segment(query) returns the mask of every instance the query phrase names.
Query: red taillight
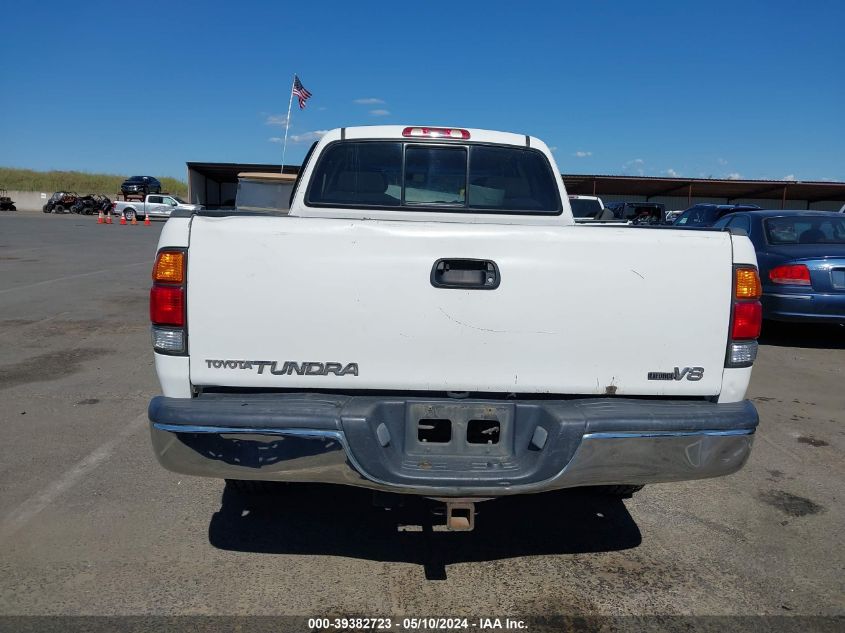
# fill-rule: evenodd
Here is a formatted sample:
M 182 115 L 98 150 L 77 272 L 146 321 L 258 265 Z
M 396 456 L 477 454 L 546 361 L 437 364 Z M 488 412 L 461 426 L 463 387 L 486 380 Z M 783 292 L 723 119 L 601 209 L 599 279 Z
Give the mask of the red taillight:
M 470 135 L 469 130 L 453 128 L 421 127 L 406 127 L 401 134 L 405 137 L 436 138 L 466 140 L 470 140 Z
M 731 337 L 733 340 L 750 339 L 754 339 L 758 338 L 761 330 L 762 320 L 762 304 L 757 301 L 735 302 Z
M 808 267 L 802 264 L 797 264 L 793 265 L 786 265 L 778 266 L 770 270 L 769 275 L 770 280 L 775 284 L 792 285 L 800 285 L 807 286 L 811 285 L 810 274 Z
M 757 356 L 758 345 L 756 340 L 760 335 L 762 323 L 762 305 L 760 301 L 762 294 L 762 287 L 757 268 L 750 265 L 735 265 L 734 272 L 732 318 L 725 362 L 725 368 L 747 368 L 752 366 Z
M 185 318 L 185 311 L 184 290 L 180 287 L 154 285 L 150 291 L 150 318 L 153 324 L 160 325 L 184 326 Z

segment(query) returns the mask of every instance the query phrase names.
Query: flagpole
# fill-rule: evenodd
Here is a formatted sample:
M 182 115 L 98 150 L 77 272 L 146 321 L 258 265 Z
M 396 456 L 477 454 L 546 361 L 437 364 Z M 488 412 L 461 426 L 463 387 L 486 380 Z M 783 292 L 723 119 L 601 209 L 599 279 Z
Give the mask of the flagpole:
M 290 93 L 289 105 L 286 119 L 284 140 L 283 147 L 282 163 L 280 173 L 284 173 L 286 146 L 288 136 L 288 132 L 291 114 L 293 92 L 295 84 L 296 74 L 294 74 L 294 78 L 292 82 Z

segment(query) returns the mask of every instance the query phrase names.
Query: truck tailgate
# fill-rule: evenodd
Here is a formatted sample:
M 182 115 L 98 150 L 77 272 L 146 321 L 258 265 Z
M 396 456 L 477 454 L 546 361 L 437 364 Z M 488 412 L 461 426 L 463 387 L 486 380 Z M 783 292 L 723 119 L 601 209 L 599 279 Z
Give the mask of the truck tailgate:
M 728 233 L 577 226 L 562 227 L 280 217 L 193 217 L 188 260 L 188 336 L 191 382 L 196 385 L 266 388 L 415 390 L 528 393 L 710 396 L 719 394 L 731 308 L 732 268 L 731 238 Z M 432 265 L 441 258 L 493 260 L 500 271 L 500 285 L 492 290 L 434 288 L 431 279 Z M 703 372 L 684 372 L 684 368 L 703 368 Z

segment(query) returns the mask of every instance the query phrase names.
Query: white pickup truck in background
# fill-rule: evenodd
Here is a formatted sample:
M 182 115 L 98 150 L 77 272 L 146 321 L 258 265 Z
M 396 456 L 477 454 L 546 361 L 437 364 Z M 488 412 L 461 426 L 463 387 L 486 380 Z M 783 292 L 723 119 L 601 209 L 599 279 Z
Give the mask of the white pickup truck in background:
M 475 500 L 577 486 L 595 486 L 628 495 L 644 484 L 720 476 L 736 471 L 746 462 L 759 418 L 746 397 L 761 319 L 755 251 L 742 232 L 653 230 L 575 225 L 562 179 L 546 144 L 530 136 L 474 129 L 383 126 L 336 129 L 327 133 L 306 157 L 289 209 L 279 213 L 175 211 L 160 235 L 150 306 L 155 364 L 163 392 L 148 407 L 153 447 L 160 464 L 175 472 L 245 481 L 328 482 L 445 499 L 449 528 L 472 528 Z
M 190 212 L 198 211 L 205 209 L 203 205 L 192 204 L 188 203 L 176 196 L 168 194 L 147 194 L 143 200 L 117 201 L 112 204 L 112 213 L 129 219 L 133 216 L 140 220 L 144 220 L 148 216 L 166 218 L 170 216 L 173 211 L 177 209 Z
M 568 198 L 574 221 L 577 223 L 583 223 L 612 220 L 614 215 L 609 212 L 605 213 L 605 207 L 601 198 L 595 196 L 577 195 L 570 194 Z

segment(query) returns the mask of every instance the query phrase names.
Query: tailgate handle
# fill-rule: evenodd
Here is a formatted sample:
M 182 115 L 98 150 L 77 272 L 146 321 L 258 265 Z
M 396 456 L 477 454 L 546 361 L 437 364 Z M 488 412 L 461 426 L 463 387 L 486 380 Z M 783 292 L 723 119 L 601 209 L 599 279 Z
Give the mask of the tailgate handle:
M 490 260 L 468 259 L 438 259 L 432 267 L 430 279 L 432 284 L 435 288 L 456 289 L 482 289 L 489 290 L 496 289 L 500 283 L 500 273 L 497 264 Z

